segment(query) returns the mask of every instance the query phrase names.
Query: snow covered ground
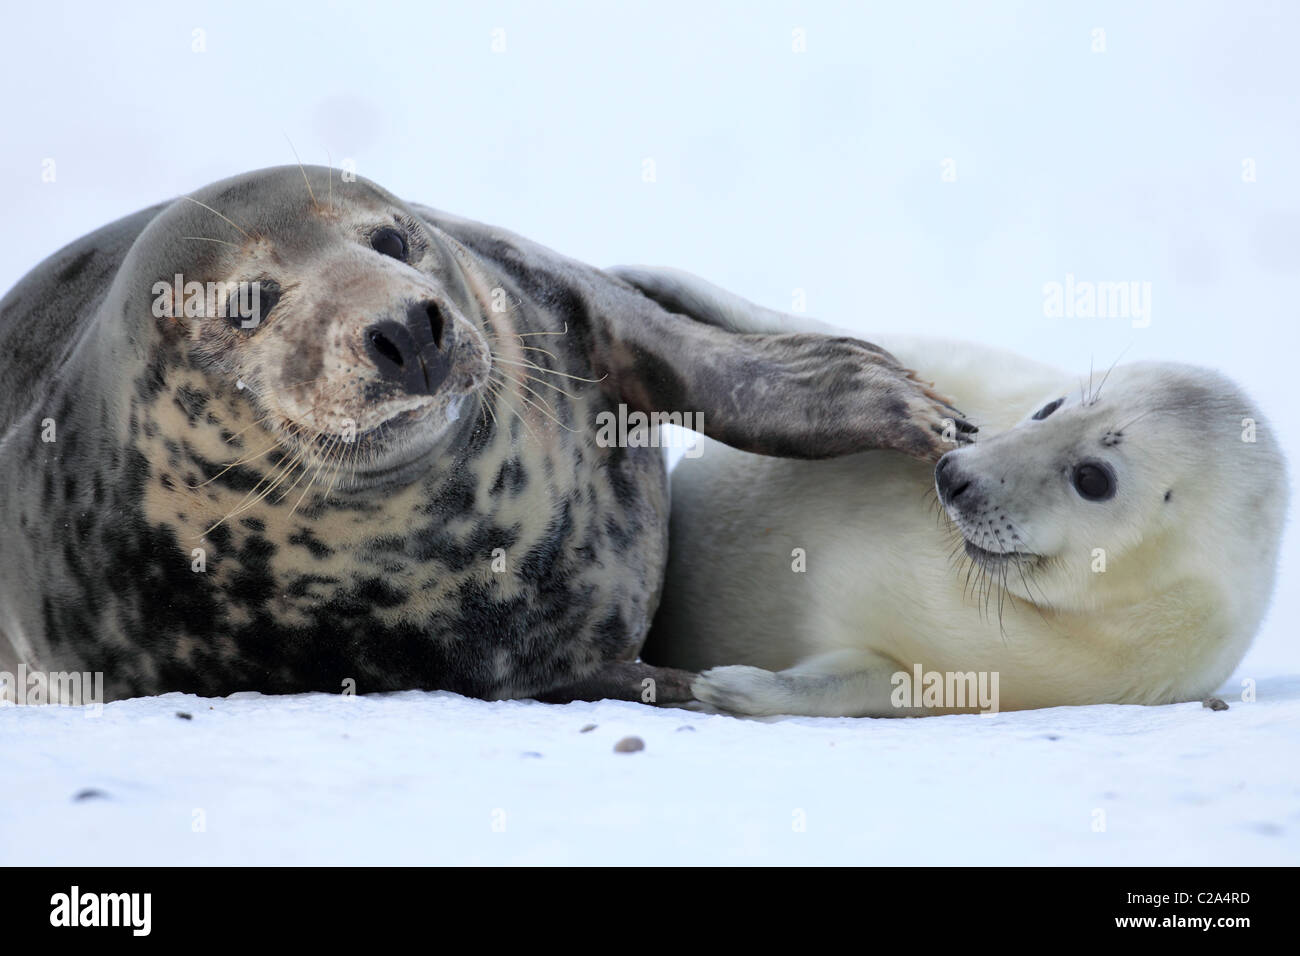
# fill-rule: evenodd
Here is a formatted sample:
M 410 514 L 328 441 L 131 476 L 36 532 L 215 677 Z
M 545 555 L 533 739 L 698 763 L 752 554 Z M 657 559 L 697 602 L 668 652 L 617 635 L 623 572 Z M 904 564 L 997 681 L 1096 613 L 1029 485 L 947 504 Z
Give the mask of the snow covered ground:
M 520 701 L 488 703 L 445 693 L 410 692 L 369 697 L 239 695 L 215 700 L 175 694 L 108 704 L 99 718 L 65 707 L 0 708 L 0 742 L 7 784 L 0 798 L 0 864 L 739 864 L 1294 864 L 1300 860 L 1300 769 L 1293 757 L 1300 726 L 1300 676 L 1259 678 L 1254 703 L 1242 702 L 1237 678 L 1221 693 L 1231 708 L 1216 712 L 1193 703 L 1163 707 L 1100 706 L 995 715 L 883 720 L 793 718 L 757 721 L 616 702 L 556 706 Z M 631 735 L 645 742 L 640 752 L 616 753 L 615 743 Z

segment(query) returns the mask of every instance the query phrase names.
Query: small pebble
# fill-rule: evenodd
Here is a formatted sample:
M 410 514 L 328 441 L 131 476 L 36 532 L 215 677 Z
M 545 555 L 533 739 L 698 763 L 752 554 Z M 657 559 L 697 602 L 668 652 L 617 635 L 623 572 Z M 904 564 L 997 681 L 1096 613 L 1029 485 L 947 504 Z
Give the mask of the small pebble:
M 87 788 L 78 792 L 74 797 L 74 801 L 82 801 L 91 799 L 108 798 L 108 794 L 101 790 L 93 788 Z
M 677 732 L 695 732 L 696 728 L 692 726 L 688 725 L 684 725 L 677 728 Z
M 631 753 L 641 751 L 645 749 L 644 741 L 640 738 L 636 736 L 630 736 L 620 739 L 614 746 L 614 752 L 619 753 Z
M 1202 701 L 1202 706 L 1210 709 L 1214 711 L 1223 711 L 1229 709 L 1229 705 L 1221 699 L 1216 697 L 1209 697 Z
M 579 733 L 587 733 L 597 729 L 597 724 L 587 724 L 580 729 Z
M 176 717 L 186 720 L 192 720 L 193 718 L 192 714 L 185 712 L 181 712 L 176 712 Z

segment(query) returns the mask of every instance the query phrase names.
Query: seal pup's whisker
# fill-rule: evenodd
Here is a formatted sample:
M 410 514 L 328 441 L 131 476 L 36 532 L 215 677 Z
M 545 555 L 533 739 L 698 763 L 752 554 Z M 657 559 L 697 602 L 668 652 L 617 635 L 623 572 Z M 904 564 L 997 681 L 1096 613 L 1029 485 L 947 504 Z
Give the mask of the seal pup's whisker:
M 1109 367 L 1091 398 L 1089 404 L 1095 404 L 1100 397 L 1102 391 L 1111 373 L 1119 362 L 1130 348 L 1132 343 L 1125 347 Z
M 1121 433 L 1133 424 L 1150 414 L 1156 411 L 1158 409 L 1148 409 L 1148 410 L 1127 421 L 1114 430 Z

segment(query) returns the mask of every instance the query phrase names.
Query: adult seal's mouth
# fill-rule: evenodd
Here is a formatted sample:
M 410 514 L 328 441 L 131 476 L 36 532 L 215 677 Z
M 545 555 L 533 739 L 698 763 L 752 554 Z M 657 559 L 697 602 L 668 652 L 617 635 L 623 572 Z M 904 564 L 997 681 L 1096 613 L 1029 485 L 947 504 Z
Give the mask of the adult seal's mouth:
M 424 411 L 420 414 L 404 413 L 400 423 L 386 423 L 358 438 L 358 442 L 384 435 L 393 445 L 392 434 L 395 427 L 406 447 L 393 450 L 377 461 L 351 465 L 340 465 L 337 487 L 343 491 L 391 491 L 407 486 L 437 468 L 438 462 L 448 456 L 449 449 L 466 427 L 473 427 L 473 419 L 463 413 L 468 396 L 461 395 L 451 400 L 445 407 Z M 421 426 L 434 418 L 450 427 L 429 437 L 421 435 Z

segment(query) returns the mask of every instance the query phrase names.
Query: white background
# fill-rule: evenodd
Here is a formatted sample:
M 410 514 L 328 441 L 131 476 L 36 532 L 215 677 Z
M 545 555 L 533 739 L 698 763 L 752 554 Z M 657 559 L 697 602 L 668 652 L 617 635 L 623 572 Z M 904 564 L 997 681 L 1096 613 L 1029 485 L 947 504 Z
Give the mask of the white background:
M 1295 347 L 1300 260 L 1300 125 L 1297 121 L 1300 6 L 1292 3 L 787 4 L 643 3 L 167 3 L 130 5 L 15 4 L 6 9 L 0 132 L 0 287 L 6 288 L 57 247 L 116 217 L 231 174 L 295 161 L 289 139 L 305 163 L 354 161 L 359 172 L 402 196 L 506 227 L 590 263 L 644 262 L 680 265 L 771 307 L 790 308 L 795 289 L 805 289 L 809 313 L 863 333 L 902 328 L 987 341 L 1078 370 L 1146 356 L 1217 365 L 1247 385 L 1289 445 L 1300 363 Z M 1070 274 L 1082 280 L 1151 282 L 1152 324 L 1043 317 L 1043 285 Z M 1289 529 L 1275 610 L 1239 674 L 1297 673 L 1298 539 Z M 1151 803 L 1152 820 L 1160 820 L 1178 793 Z M 44 160 L 56 160 L 57 182 L 40 181 Z M 805 30 L 807 52 L 793 52 L 794 29 Z M 1243 160 L 1254 160 L 1257 182 L 1243 182 Z M 956 182 L 942 181 L 944 160 L 955 162 Z M 504 30 L 505 52 L 491 50 L 495 28 Z M 194 29 L 204 30 L 205 52 L 193 51 Z M 1090 796 L 1071 809 L 1086 824 Z M 1105 52 L 1093 52 L 1096 28 L 1104 30 Z M 654 161 L 655 182 L 642 180 L 646 159 Z

